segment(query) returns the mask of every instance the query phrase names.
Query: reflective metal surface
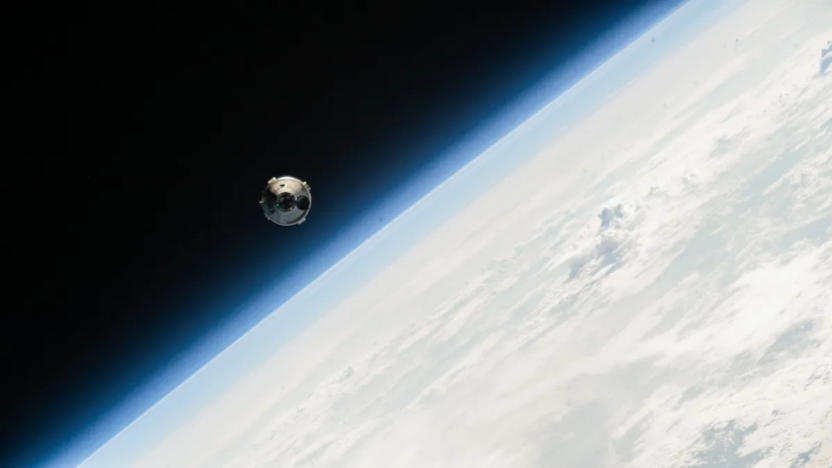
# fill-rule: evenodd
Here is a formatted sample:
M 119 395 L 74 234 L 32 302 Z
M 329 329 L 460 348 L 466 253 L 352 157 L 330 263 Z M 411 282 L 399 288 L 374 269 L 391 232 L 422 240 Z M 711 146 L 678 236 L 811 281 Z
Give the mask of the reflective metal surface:
M 283 226 L 297 225 L 304 222 L 311 208 L 311 193 L 309 185 L 304 181 L 291 176 L 272 177 L 264 188 L 259 202 L 266 218 L 276 224 Z

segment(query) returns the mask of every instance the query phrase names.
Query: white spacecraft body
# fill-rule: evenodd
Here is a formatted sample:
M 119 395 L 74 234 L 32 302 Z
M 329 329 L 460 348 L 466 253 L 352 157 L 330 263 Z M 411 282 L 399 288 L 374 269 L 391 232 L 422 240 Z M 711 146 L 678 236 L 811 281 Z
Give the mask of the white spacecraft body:
M 291 176 L 282 176 L 269 179 L 266 186 L 261 195 L 259 203 L 266 218 L 276 224 L 283 226 L 297 225 L 304 222 L 311 208 L 311 189 L 306 182 Z

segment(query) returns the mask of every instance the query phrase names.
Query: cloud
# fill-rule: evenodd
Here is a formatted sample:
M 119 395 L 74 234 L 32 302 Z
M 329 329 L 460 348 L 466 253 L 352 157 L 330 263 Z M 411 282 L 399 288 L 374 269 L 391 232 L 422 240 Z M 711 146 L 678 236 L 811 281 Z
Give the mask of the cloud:
M 573 279 L 583 271 L 589 271 L 595 273 L 604 268 L 609 267 L 607 274 L 617 269 L 635 244 L 634 232 L 643 219 L 643 211 L 640 205 L 633 203 L 622 203 L 611 203 L 601 209 L 599 214 L 600 224 L 591 242 L 568 260 L 569 272 L 569 280 Z

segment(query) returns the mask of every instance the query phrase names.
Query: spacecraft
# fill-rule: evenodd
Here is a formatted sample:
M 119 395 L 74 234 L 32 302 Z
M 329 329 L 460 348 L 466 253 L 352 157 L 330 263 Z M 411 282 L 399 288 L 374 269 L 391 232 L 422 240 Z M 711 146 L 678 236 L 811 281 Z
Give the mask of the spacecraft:
M 265 188 L 262 192 L 259 204 L 266 218 L 271 221 L 281 226 L 290 226 L 300 224 L 304 222 L 311 208 L 311 191 L 309 186 L 306 182 L 291 176 L 282 176 L 269 179 Z

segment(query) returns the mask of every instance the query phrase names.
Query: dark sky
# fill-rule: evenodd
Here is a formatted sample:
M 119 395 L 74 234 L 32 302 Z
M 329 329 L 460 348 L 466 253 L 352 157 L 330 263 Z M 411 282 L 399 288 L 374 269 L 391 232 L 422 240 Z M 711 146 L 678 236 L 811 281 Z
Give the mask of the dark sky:
M 31 460 L 69 440 L 208 333 L 232 318 L 234 306 L 263 291 L 351 226 L 352 222 L 418 171 L 436 163 L 436 157 L 623 18 L 651 2 L 644 0 L 600 0 L 581 2 L 505 2 L 500 8 L 480 2 L 274 2 L 270 4 L 149 2 L 72 3 L 58 8 L 39 4 L 13 13 L 15 53 L 5 61 L 14 64 L 7 114 L 14 122 L 2 173 L 5 214 L 2 241 L 7 293 L 2 326 L 3 401 L 0 431 L 4 460 Z M 267 178 L 284 173 L 295 174 L 311 183 L 315 204 L 306 225 L 284 230 L 265 221 L 256 203 Z M 384 216 L 362 222 L 372 230 L 390 221 Z M 330 265 L 322 263 L 307 268 L 318 273 Z M 287 284 L 286 295 L 303 285 Z

